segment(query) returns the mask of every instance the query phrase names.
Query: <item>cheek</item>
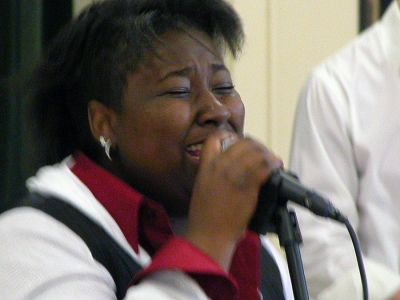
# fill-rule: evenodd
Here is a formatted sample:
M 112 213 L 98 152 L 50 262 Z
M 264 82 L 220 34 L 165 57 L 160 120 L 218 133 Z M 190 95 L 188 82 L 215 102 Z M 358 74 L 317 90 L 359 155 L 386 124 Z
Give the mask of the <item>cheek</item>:
M 144 155 L 149 159 L 168 159 L 168 156 L 174 156 L 179 153 L 182 140 L 190 125 L 190 111 L 186 106 L 169 104 L 158 103 L 156 107 L 145 109 L 136 113 L 129 118 L 131 121 L 126 123 L 124 133 L 126 142 L 129 144 L 128 149 L 137 155 Z
M 148 118 L 148 123 L 156 133 L 158 138 L 164 142 L 170 144 L 176 145 L 177 143 L 181 143 L 183 138 L 189 129 L 192 123 L 192 116 L 190 106 L 183 103 L 171 103 L 164 105 L 160 105 L 159 110 Z
M 231 119 L 238 131 L 238 132 L 243 133 L 244 122 L 245 112 L 245 108 L 243 103 L 238 93 L 237 96 L 230 99 L 226 103 L 230 110 L 232 115 Z

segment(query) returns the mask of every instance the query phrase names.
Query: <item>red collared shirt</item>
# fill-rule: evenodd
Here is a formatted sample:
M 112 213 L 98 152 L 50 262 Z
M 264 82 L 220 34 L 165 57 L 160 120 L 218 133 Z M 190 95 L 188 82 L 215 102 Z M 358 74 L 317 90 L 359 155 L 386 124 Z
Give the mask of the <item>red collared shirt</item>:
M 233 258 L 229 274 L 223 271 L 221 267 L 210 257 L 185 239 L 173 235 L 167 214 L 161 206 L 139 193 L 116 177 L 97 165 L 82 153 L 77 153 L 75 157 L 75 163 L 70 170 L 86 185 L 96 198 L 106 209 L 114 219 L 121 229 L 127 240 L 135 252 L 139 252 L 139 240 L 141 245 L 152 257 L 152 263 L 135 277 L 135 282 L 148 275 L 161 270 L 178 269 L 192 276 L 200 285 L 209 297 L 213 299 L 259 299 L 258 287 L 260 279 L 259 261 L 260 243 L 257 234 L 248 232 L 238 245 Z

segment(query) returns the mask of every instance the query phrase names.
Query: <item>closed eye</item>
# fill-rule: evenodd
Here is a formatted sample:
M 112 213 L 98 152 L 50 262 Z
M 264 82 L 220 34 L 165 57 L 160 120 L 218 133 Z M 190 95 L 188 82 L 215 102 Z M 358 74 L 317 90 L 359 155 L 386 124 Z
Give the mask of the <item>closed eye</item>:
M 213 90 L 215 93 L 222 94 L 222 95 L 231 94 L 235 88 L 233 85 L 227 85 L 223 86 L 215 87 Z
M 190 90 L 186 88 L 181 88 L 183 89 L 176 89 L 168 91 L 162 94 L 162 96 L 169 96 L 175 98 L 184 98 L 189 96 L 190 94 Z

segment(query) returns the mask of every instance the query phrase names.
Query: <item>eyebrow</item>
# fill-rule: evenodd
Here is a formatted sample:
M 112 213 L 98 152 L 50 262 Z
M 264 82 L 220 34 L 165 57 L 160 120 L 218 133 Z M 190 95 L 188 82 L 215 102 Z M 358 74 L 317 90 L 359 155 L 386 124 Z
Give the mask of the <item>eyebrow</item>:
M 212 64 L 211 67 L 214 73 L 218 72 L 219 71 L 225 71 L 229 72 L 228 68 L 224 65 L 226 64 L 220 63 L 214 63 L 216 64 Z
M 163 81 L 171 77 L 189 77 L 191 73 L 195 72 L 193 67 L 184 67 L 184 68 L 171 71 L 162 76 L 159 81 Z M 210 65 L 213 72 L 214 73 L 218 72 L 219 71 L 228 71 L 227 67 L 224 64 L 220 63 L 214 63 Z
M 191 67 L 184 67 L 184 68 L 171 71 L 162 76 L 159 81 L 163 81 L 171 77 L 187 77 L 193 72 L 193 68 Z

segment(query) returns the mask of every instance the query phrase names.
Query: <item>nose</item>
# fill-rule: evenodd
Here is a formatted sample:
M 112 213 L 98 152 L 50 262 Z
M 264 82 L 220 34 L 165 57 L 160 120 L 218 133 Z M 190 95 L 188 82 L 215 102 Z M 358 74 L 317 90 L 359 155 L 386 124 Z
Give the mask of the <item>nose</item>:
M 197 117 L 197 123 L 202 126 L 209 125 L 213 125 L 218 127 L 226 122 L 231 117 L 231 113 L 228 107 L 210 91 L 205 91 L 198 97 L 197 102 L 199 106 Z

